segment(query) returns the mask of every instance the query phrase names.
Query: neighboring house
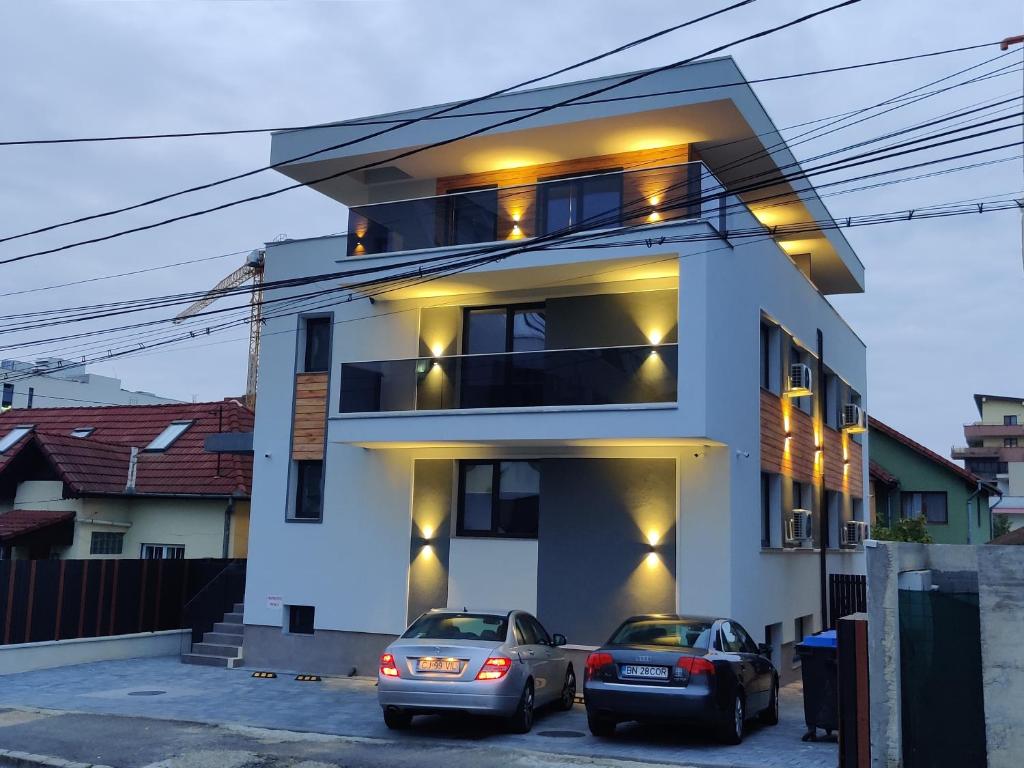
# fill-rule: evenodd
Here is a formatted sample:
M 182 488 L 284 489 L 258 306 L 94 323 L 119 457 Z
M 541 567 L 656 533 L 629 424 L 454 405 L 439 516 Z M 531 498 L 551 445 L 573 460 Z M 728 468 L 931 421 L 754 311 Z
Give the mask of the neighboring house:
M 86 372 L 85 364 L 56 358 L 49 358 L 30 362 L 7 359 L 0 360 L 0 412 L 8 408 L 50 408 L 115 405 L 146 405 L 179 402 L 147 392 L 124 390 L 119 379 Z
M 299 655 L 320 670 L 370 673 L 385 645 L 422 611 L 435 606 L 522 608 L 577 645 L 597 645 L 628 615 L 661 610 L 732 616 L 785 657 L 794 640 L 821 625 L 821 581 L 815 545 L 829 541 L 828 570 L 863 573 L 863 551 L 840 548 L 843 522 L 864 519 L 867 464 L 860 438 L 841 431 L 840 413 L 866 397 L 865 347 L 825 296 L 863 291 L 863 267 L 811 187 L 775 186 L 772 204 L 722 195 L 720 185 L 796 163 L 748 85 L 714 88 L 744 81 L 732 59 L 722 58 L 656 74 L 622 92 L 634 98 L 550 111 L 509 127 L 310 187 L 349 207 L 349 234 L 271 243 L 266 248 L 266 280 L 297 280 L 266 292 L 275 303 L 309 293 L 306 277 L 352 269 L 393 268 L 392 283 L 359 287 L 372 273 L 338 283 L 308 311 L 270 314 L 262 339 L 254 453 L 254 500 L 245 610 L 245 658 L 260 668 L 293 668 Z M 491 124 L 493 117 L 467 116 L 424 123 L 277 169 L 304 182 Z M 573 226 L 606 230 L 590 242 L 549 242 L 545 248 L 434 275 L 428 259 L 473 255 L 475 243 L 523 242 Z M 365 126 L 275 133 L 270 154 L 274 163 L 364 135 Z M 487 102 L 500 112 L 550 104 L 617 78 L 519 92 Z M 811 223 L 798 240 L 773 239 L 758 221 Z M 770 136 L 772 149 L 754 171 L 742 159 L 760 145 L 753 135 Z M 433 107 L 380 118 L 409 120 L 433 111 Z
M 955 464 L 873 417 L 869 426 L 871 452 L 870 469 L 871 493 L 871 525 L 891 526 L 901 518 L 924 517 L 928 532 L 937 544 L 981 544 L 992 539 L 992 521 L 989 506 L 989 497 L 996 489 L 977 475 Z
M 1006 515 L 1013 530 L 1024 526 L 1024 398 L 995 395 L 975 394 L 974 399 L 981 420 L 963 426 L 967 445 L 952 448 L 952 458 L 963 460 L 966 468 L 998 488 L 1001 499 L 990 499 L 993 513 Z
M 248 455 L 212 453 L 203 446 L 223 433 L 252 433 L 252 413 L 236 401 L 187 404 L 10 410 L 0 415 L 0 558 L 211 558 L 246 557 L 252 458 Z

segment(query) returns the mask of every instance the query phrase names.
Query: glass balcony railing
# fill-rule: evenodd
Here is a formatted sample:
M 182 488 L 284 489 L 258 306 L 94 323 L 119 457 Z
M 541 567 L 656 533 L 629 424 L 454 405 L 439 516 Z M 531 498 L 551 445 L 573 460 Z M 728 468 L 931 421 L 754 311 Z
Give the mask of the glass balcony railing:
M 346 253 L 357 256 L 521 239 L 580 231 L 698 219 L 707 220 L 720 231 L 725 231 L 726 191 L 711 171 L 700 161 L 631 171 L 609 170 L 585 175 L 541 181 L 527 185 L 480 188 L 437 196 L 350 207 Z
M 557 406 L 580 406 L 675 402 L 677 398 L 677 345 L 673 344 L 552 350 L 490 354 L 462 355 L 341 364 L 340 412 L 346 413 Z

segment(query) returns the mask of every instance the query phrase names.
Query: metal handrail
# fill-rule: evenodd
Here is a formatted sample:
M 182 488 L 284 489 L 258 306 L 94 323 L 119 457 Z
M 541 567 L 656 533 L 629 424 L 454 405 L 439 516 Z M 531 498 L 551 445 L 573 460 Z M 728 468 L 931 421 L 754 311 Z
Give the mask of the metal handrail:
M 486 353 L 461 353 L 437 356 L 431 354 L 415 357 L 387 359 L 342 361 L 341 365 L 351 365 L 377 363 L 419 362 L 432 361 L 439 361 L 479 357 L 503 357 L 516 355 L 595 351 L 643 349 L 656 351 L 661 348 L 678 348 L 678 342 L 661 342 L 657 344 L 651 343 L 645 344 L 610 346 L 579 347 Z

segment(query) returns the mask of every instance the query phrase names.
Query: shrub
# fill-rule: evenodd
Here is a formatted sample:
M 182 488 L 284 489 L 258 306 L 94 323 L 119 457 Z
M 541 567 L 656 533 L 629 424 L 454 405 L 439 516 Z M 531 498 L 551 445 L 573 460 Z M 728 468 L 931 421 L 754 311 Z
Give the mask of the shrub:
M 915 517 L 896 521 L 891 527 L 877 526 L 871 530 L 871 535 L 875 540 L 906 542 L 933 543 L 933 539 L 927 530 L 926 522 L 923 517 Z

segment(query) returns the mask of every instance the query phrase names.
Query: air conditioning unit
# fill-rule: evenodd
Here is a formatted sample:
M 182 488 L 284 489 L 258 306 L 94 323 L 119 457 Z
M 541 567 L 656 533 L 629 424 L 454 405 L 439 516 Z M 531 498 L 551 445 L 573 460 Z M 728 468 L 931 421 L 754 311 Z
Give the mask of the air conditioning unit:
M 841 531 L 841 544 L 847 546 L 856 546 L 862 544 L 865 539 L 868 538 L 868 523 L 861 521 L 847 521 L 844 525 Z
M 801 363 L 791 364 L 790 369 L 787 389 L 785 393 L 787 397 L 802 397 L 812 395 L 812 384 L 811 369 L 806 365 Z
M 849 433 L 861 433 L 867 431 L 866 416 L 859 405 L 853 403 L 849 403 L 842 406 L 841 423 L 842 430 Z
M 811 541 L 812 535 L 812 511 L 798 508 L 792 510 L 792 514 L 787 522 L 787 543 L 803 544 Z

